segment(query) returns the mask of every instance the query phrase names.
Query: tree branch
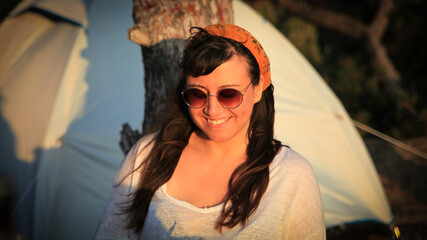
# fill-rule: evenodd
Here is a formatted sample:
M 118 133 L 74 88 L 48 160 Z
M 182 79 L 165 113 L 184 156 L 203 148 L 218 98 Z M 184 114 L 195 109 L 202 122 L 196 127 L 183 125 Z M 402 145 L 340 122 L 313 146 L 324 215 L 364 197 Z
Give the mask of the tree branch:
M 298 16 L 316 24 L 316 25 L 325 27 L 337 31 L 354 38 L 361 38 L 364 36 L 365 26 L 357 20 L 347 16 L 329 11 L 324 9 L 314 8 L 304 3 L 291 0 L 280 0 L 279 2 L 281 6 L 286 10 Z
M 371 24 L 366 25 L 351 17 L 333 12 L 323 9 L 316 8 L 301 2 L 297 2 L 293 0 L 279 0 L 280 6 L 286 10 L 294 14 L 319 26 L 325 27 L 339 32 L 351 37 L 365 40 L 366 44 L 366 49 L 371 57 L 371 63 L 375 71 L 384 78 L 380 78 L 386 83 L 386 88 L 392 92 L 397 92 L 396 88 L 399 88 L 400 82 L 400 75 L 394 66 L 387 53 L 386 49 L 382 43 L 381 40 L 388 26 L 389 20 L 389 16 L 393 9 L 393 4 L 392 0 L 380 0 L 380 4 L 375 16 Z
M 380 5 L 376 14 L 376 15 L 370 25 L 367 27 L 367 31 L 371 33 L 376 38 L 381 39 L 384 33 L 388 26 L 389 20 L 389 16 L 392 12 L 393 8 L 393 4 L 392 0 L 380 0 Z
M 378 71 L 384 76 L 384 80 L 388 89 L 391 93 L 395 91 L 394 89 L 399 87 L 400 83 L 400 75 L 394 66 L 392 62 L 388 56 L 387 51 L 383 44 L 381 43 L 381 39 L 388 26 L 389 20 L 389 16 L 391 13 L 393 8 L 393 4 L 392 0 L 381 0 L 378 10 L 374 19 L 369 26 L 366 27 L 366 44 L 368 51 L 371 55 L 371 61 L 376 71 Z

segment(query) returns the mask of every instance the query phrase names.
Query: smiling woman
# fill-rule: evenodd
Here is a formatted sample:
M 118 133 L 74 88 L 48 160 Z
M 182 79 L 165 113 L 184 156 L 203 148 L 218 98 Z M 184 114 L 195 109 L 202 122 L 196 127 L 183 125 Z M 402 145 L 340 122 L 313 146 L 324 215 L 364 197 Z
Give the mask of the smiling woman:
M 97 231 L 97 239 L 129 238 L 134 239 L 167 239 L 177 237 L 187 239 L 325 239 L 324 215 L 318 186 L 310 164 L 303 157 L 274 139 L 274 103 L 268 58 L 258 41 L 249 33 L 236 25 L 218 24 L 204 28 L 192 28 L 192 36 L 187 40 L 181 62 L 182 74 L 176 93 L 176 99 L 170 104 L 169 117 L 138 142 L 126 157 L 116 176 L 117 185 L 113 188 L 106 211 Z
M 239 144 L 248 140 L 247 132 L 253 107 L 261 99 L 262 91 L 262 84 L 254 86 L 248 73 L 247 61 L 244 57 L 234 56 L 231 59 L 217 67 L 214 71 L 207 75 L 202 75 L 197 77 L 187 76 L 187 88 L 186 93 L 195 89 L 199 91 L 211 93 L 217 93 L 217 95 L 211 95 L 205 94 L 203 107 L 194 107 L 189 103 L 189 111 L 191 118 L 200 131 L 199 135 L 203 135 L 208 140 L 220 142 L 227 142 L 227 146 L 232 146 L 233 140 Z M 186 102 L 194 103 L 194 97 L 186 96 Z

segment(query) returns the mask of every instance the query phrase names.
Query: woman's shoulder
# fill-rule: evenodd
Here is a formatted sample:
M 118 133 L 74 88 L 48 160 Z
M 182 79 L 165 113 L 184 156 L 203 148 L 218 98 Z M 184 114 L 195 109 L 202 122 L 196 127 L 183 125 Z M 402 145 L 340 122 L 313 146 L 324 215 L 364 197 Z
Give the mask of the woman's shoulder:
M 271 173 L 289 174 L 296 175 L 303 173 L 313 174 L 313 169 L 309 161 L 303 156 L 291 148 L 286 146 L 282 146 L 282 147 L 271 164 L 270 169 Z
M 271 194 L 284 200 L 296 197 L 300 198 L 315 199 L 320 198 L 319 186 L 312 166 L 308 160 L 300 154 L 292 149 L 287 147 L 282 147 L 281 151 L 276 157 L 270 168 L 270 179 L 269 186 Z
M 116 182 L 130 181 L 131 180 L 127 177 L 136 170 L 143 162 L 146 158 L 150 152 L 154 143 L 157 133 L 153 133 L 142 137 L 134 144 L 130 150 L 125 156 L 121 163 L 120 167 L 117 172 L 115 178 Z
M 158 134 L 158 132 L 153 133 L 149 134 L 143 136 L 135 143 L 131 149 L 128 154 L 131 153 L 140 153 L 140 152 L 145 150 L 148 147 L 152 148 L 152 144 L 155 140 L 155 138 Z

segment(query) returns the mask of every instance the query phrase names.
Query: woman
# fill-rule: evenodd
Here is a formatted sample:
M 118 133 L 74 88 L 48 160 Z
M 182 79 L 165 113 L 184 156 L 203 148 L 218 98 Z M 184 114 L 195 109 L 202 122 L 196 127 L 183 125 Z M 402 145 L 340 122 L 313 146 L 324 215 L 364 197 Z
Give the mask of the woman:
M 302 157 L 273 138 L 274 112 L 273 85 L 271 85 L 269 60 L 258 41 L 247 31 L 235 25 L 217 24 L 203 29 L 193 27 L 193 33 L 186 43 L 181 64 L 183 74 L 177 89 L 178 104 L 170 104 L 169 117 L 154 130 L 138 142 L 126 157 L 116 176 L 117 186 L 113 187 L 106 211 L 97 231 L 96 239 L 167 239 L 172 238 L 195 239 L 325 239 L 324 217 L 319 190 L 310 164 Z

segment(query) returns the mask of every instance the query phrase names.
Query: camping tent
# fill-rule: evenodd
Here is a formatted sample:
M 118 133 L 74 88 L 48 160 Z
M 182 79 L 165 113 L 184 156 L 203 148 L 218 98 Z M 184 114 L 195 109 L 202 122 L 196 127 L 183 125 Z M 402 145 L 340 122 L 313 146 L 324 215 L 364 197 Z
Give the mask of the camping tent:
M 8 177 L 14 182 L 17 195 L 14 217 L 20 218 L 16 225 L 25 238 L 38 239 L 91 239 L 104 209 L 115 172 L 123 156 L 118 144 L 121 124 L 127 122 L 134 128 L 138 128 L 143 118 L 143 78 L 141 54 L 138 46 L 127 40 L 126 29 L 133 25 L 131 17 L 132 1 L 94 0 L 28 0 L 21 3 L 0 26 L 0 175 Z M 247 29 L 260 40 L 270 58 L 276 103 L 276 136 L 284 143 L 290 146 L 310 160 L 319 182 L 325 209 L 327 227 L 358 221 L 376 221 L 388 224 L 393 219 L 383 189 L 366 148 L 342 105 L 322 79 L 298 51 L 268 22 L 242 2 L 235 0 L 233 4 L 236 23 Z

